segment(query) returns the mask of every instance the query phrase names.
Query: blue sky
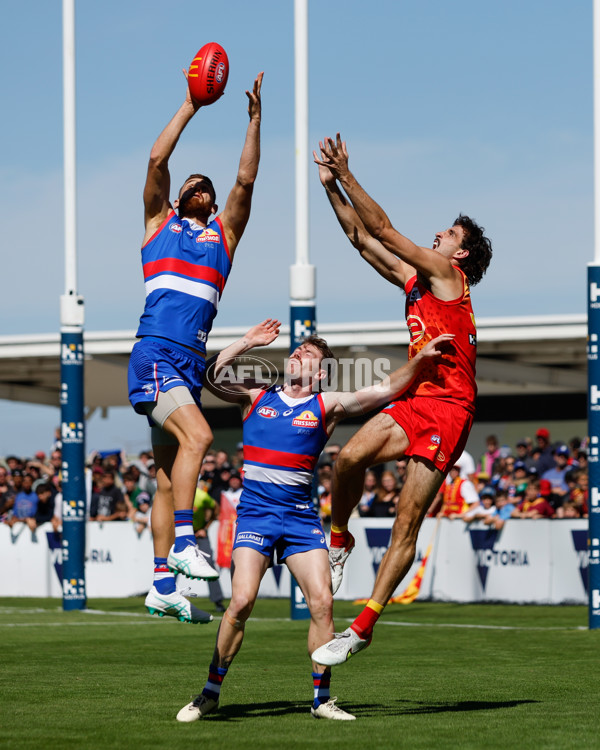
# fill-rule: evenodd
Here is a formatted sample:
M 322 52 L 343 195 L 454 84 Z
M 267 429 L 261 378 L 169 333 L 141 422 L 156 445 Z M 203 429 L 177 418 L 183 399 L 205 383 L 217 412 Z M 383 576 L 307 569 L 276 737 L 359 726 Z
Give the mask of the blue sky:
M 310 0 L 310 145 L 340 129 L 348 144 L 351 166 L 364 187 L 383 205 L 396 227 L 420 244 L 427 244 L 462 211 L 482 223 L 493 241 L 494 257 L 488 274 L 472 294 L 477 317 L 585 312 L 585 266 L 593 257 L 592 0 L 507 0 L 498 4 L 471 0 L 376 0 L 369 4 L 355 0 Z M 224 0 L 218 4 L 183 0 L 173 5 L 149 0 L 76 2 L 77 59 L 78 287 L 86 302 L 86 331 L 135 329 L 144 302 L 139 250 L 143 230 L 141 194 L 150 145 L 183 100 L 185 85 L 181 70 L 205 41 L 219 41 L 228 51 L 231 70 L 225 97 L 198 113 L 185 132 L 170 164 L 174 190 L 192 170 L 212 175 L 222 205 L 232 184 L 247 123 L 245 90 L 264 69 L 262 157 L 252 216 L 221 303 L 216 325 L 246 325 L 272 315 L 288 320 L 288 269 L 294 258 L 294 119 L 293 0 Z M 3 285 L 0 335 L 58 331 L 58 299 L 64 288 L 62 145 L 62 5 L 60 0 L 32 0 L 5 6 L 0 37 L 0 65 L 4 105 L 0 128 L 3 147 L 0 159 L 0 235 L 8 274 Z M 311 261 L 317 266 L 317 316 L 323 322 L 397 319 L 402 326 L 402 296 L 366 267 L 339 231 L 313 169 L 310 183 Z M 59 410 L 0 403 L 3 426 L 0 452 L 29 453 L 48 446 Z M 118 438 L 134 450 L 147 437 L 140 420 L 116 410 L 109 420 L 90 419 L 87 448 L 104 447 Z

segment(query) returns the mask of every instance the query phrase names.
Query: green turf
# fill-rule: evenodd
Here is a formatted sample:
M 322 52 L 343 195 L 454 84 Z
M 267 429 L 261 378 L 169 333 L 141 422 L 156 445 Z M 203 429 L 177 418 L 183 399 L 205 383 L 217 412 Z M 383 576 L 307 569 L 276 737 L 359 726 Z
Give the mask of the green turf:
M 144 615 L 142 599 L 90 600 L 88 607 L 99 612 L 63 612 L 59 599 L 0 599 L 0 637 L 3 646 L 0 671 L 0 748 L 191 748 L 204 750 L 317 747 L 345 750 L 352 748 L 537 748 L 599 748 L 600 682 L 597 668 L 600 632 L 588 631 L 585 607 L 542 607 L 418 603 L 388 607 L 376 629 L 372 646 L 345 665 L 334 669 L 331 694 L 339 696 L 339 705 L 356 715 L 356 722 L 314 721 L 309 712 L 313 690 L 306 648 L 307 621 L 288 622 L 289 601 L 259 600 L 246 632 L 246 640 L 225 681 L 219 713 L 192 724 L 177 724 L 174 714 L 204 686 L 218 622 L 194 626 Z M 347 601 L 335 603 L 338 630 L 360 610 Z M 210 602 L 200 600 L 197 605 L 210 610 Z

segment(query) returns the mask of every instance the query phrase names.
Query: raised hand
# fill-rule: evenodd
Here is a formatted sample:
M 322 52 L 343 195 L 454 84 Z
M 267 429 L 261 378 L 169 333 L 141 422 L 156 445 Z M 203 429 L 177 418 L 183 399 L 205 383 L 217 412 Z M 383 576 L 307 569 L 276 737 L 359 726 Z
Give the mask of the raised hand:
M 251 347 L 265 346 L 271 343 L 278 337 L 280 330 L 281 322 L 275 319 L 269 318 L 251 328 L 246 334 L 245 338 Z
M 335 141 L 330 138 L 325 138 L 323 145 L 320 142 L 321 156 L 320 160 L 315 157 L 315 162 L 320 166 L 329 169 L 334 176 L 339 179 L 349 171 L 348 164 L 349 157 L 345 142 L 341 140 L 340 132 L 337 132 Z
M 331 185 L 335 183 L 336 179 L 335 175 L 328 166 L 326 166 L 323 160 L 325 156 L 323 143 L 319 141 L 320 158 L 313 149 L 313 157 L 314 161 L 318 166 L 319 177 L 323 186 Z
M 256 118 L 259 122 L 261 118 L 261 89 L 264 72 L 260 72 L 255 80 L 252 92 L 246 91 L 246 94 L 249 100 L 248 113 L 251 120 Z

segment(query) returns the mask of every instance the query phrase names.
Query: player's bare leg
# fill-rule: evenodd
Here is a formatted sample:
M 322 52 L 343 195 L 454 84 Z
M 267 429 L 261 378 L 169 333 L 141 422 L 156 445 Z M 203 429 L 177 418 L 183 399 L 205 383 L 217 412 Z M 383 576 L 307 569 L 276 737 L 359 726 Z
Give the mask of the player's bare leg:
M 381 412 L 367 422 L 350 440 L 342 449 L 335 462 L 332 487 L 332 515 L 330 561 L 333 594 L 337 591 L 342 581 L 344 564 L 354 545 L 354 540 L 347 527 L 351 512 L 358 503 L 363 489 L 365 471 L 371 466 L 401 457 L 408 446 L 408 439 L 404 431 L 390 415 Z
M 207 682 L 203 690 L 193 701 L 182 708 L 177 715 L 177 720 L 183 722 L 195 721 L 214 711 L 218 705 L 222 683 L 233 660 L 241 647 L 244 636 L 245 623 L 251 613 L 257 597 L 261 581 L 269 565 L 269 558 L 250 548 L 240 547 L 233 551 L 234 572 L 232 579 L 232 594 L 229 606 L 224 614 L 218 633 Z
M 163 430 L 174 438 L 178 444 L 176 454 L 170 469 L 170 480 L 175 520 L 175 541 L 168 554 L 167 559 L 169 568 L 190 578 L 213 580 L 218 579 L 218 573 L 209 564 L 206 556 L 197 548 L 192 523 L 192 511 L 195 492 L 204 456 L 212 441 L 212 432 L 200 410 L 195 404 L 183 404 L 170 414 L 163 425 Z
M 331 591 L 328 555 L 325 549 L 314 549 L 309 551 L 292 555 L 285 559 L 290 571 L 297 581 L 305 597 L 311 616 L 308 637 L 308 650 L 310 655 L 319 646 L 329 641 L 334 630 L 333 615 L 333 597 Z M 334 720 L 355 720 L 354 716 L 344 711 L 335 704 L 336 698 L 330 697 L 330 669 L 312 661 L 312 673 L 314 688 L 314 699 L 311 711 L 313 717 Z
M 232 594 L 228 608 L 224 614 L 218 634 L 213 659 L 213 663 L 223 668 L 228 668 L 241 647 L 244 635 L 245 623 L 252 611 L 257 597 L 261 581 L 269 565 L 269 558 L 254 549 L 243 547 L 239 547 L 232 552 L 232 559 L 234 572 L 232 578 Z
M 288 567 L 298 583 L 306 600 L 311 615 L 311 619 L 308 635 L 308 649 L 309 655 L 320 645 L 329 640 L 334 629 L 333 620 L 333 598 L 331 593 L 328 557 L 326 549 L 315 549 L 309 551 L 290 555 L 286 560 Z M 323 671 L 323 667 L 313 664 L 313 671 Z
M 313 658 L 329 665 L 337 665 L 345 662 L 349 657 L 368 646 L 371 641 L 374 626 L 394 591 L 409 569 L 415 557 L 417 536 L 426 512 L 444 480 L 444 474 L 427 461 L 417 457 L 408 460 L 406 481 L 400 493 L 397 515 L 392 530 L 390 545 L 383 558 L 377 574 L 373 591 L 368 603 L 350 627 L 313 653 Z
M 417 537 L 426 513 L 444 480 L 444 474 L 428 462 L 418 457 L 408 459 L 407 466 L 406 480 L 399 497 L 397 513 L 392 530 L 390 545 L 383 557 L 379 567 L 371 599 L 384 606 L 386 605 L 395 590 L 410 568 L 415 558 Z
M 201 411 L 196 405 L 185 404 L 174 411 L 167 419 L 164 425 L 164 429 L 176 438 L 179 445 L 176 456 L 171 468 L 171 479 L 175 510 L 182 510 L 191 509 L 203 459 L 213 440 L 212 432 Z
M 157 489 L 153 500 L 151 518 L 151 527 L 153 539 L 154 553 L 156 557 L 166 558 L 175 539 L 174 522 L 174 504 L 171 480 L 171 470 L 177 454 L 178 445 L 153 445 L 153 452 L 156 468 Z

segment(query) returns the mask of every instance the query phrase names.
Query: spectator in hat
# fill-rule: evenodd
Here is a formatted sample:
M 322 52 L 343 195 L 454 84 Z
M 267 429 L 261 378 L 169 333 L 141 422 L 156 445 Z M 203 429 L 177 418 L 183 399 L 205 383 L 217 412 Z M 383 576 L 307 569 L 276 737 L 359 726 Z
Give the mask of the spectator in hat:
M 461 515 L 465 523 L 469 523 L 477 521 L 483 521 L 496 515 L 497 511 L 495 504 L 496 492 L 492 487 L 485 487 L 479 495 L 479 503 L 470 505 L 466 511 Z
M 541 479 L 549 481 L 551 485 L 551 490 L 549 501 L 555 509 L 561 504 L 568 494 L 570 490 L 566 477 L 566 475 L 570 468 L 568 463 L 570 455 L 570 451 L 566 445 L 562 444 L 556 447 L 553 452 L 553 468 L 546 471 L 541 475 Z
M 550 439 L 550 431 L 546 428 L 539 428 L 536 433 L 536 441 L 537 443 L 535 453 L 537 454 L 536 461 L 536 467 L 540 478 L 547 471 L 555 467 Z

